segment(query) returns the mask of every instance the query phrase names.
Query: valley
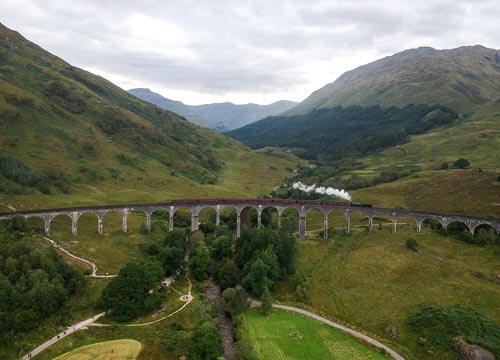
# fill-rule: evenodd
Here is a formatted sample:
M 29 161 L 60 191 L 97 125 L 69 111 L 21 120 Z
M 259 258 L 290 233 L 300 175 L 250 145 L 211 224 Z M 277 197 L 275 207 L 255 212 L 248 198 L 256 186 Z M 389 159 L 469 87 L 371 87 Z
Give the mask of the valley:
M 272 308 L 273 304 L 293 306 L 334 321 L 382 343 L 408 360 L 464 359 L 455 344 L 457 336 L 499 358 L 500 350 L 500 51 L 478 45 L 445 50 L 423 47 L 403 51 L 348 71 L 299 103 L 280 101 L 267 105 L 223 103 L 189 106 L 140 87 L 126 91 L 102 77 L 71 65 L 0 23 L 0 358 L 12 360 L 23 356 L 70 326 L 104 311 L 106 315 L 93 326 L 73 332 L 35 356 L 39 359 L 76 359 L 84 355 L 113 359 L 217 359 L 223 352 L 223 345 L 233 348 L 226 360 L 285 359 L 389 359 L 389 354 L 312 319 Z M 300 191 L 292 186 L 296 182 L 347 191 L 353 201 L 330 195 Z M 234 329 L 234 336 L 221 337 L 222 312 Z M 91 269 L 75 257 L 91 261 L 106 278 L 93 278 Z M 217 287 L 222 291 L 217 302 L 209 292 Z M 252 298 L 263 303 L 259 308 L 249 309 Z M 70 208 L 47 214 L 45 209 Z M 193 295 L 186 304 L 180 296 Z

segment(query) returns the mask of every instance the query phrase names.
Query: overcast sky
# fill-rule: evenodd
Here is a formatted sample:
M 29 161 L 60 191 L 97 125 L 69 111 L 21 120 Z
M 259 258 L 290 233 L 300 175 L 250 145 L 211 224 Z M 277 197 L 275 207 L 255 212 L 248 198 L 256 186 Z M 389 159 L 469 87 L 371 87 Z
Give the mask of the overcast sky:
M 169 98 L 193 104 L 229 101 L 236 103 L 269 103 L 282 99 L 301 101 L 315 90 L 334 80 L 344 72 L 377 59 L 409 48 L 431 46 L 439 49 L 477 44 L 500 49 L 500 0 L 449 0 L 327 1 L 313 0 L 299 1 L 145 0 L 51 0 L 0 0 L 0 22 L 72 64 L 103 76 L 125 89 L 147 87 Z

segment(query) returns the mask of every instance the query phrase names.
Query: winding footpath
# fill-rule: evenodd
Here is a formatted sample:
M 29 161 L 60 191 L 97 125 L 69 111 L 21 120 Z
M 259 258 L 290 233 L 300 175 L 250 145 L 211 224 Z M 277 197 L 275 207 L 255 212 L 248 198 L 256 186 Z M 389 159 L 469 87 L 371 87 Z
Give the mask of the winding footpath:
M 118 276 L 116 275 L 97 275 L 97 267 L 95 263 L 86 259 L 82 257 L 79 257 L 71 253 L 67 250 L 61 246 L 59 245 L 53 240 L 46 237 L 42 237 L 51 243 L 54 248 L 59 250 L 66 254 L 68 256 L 76 260 L 84 263 L 88 265 L 92 268 L 92 273 L 89 277 L 100 278 L 112 278 Z
M 28 360 L 32 358 L 49 347 L 71 334 L 80 329 L 84 329 L 90 326 L 113 326 L 109 324 L 94 323 L 96 321 L 107 313 L 103 312 L 90 318 L 70 326 L 65 330 L 39 346 L 22 357 L 21 360 Z M 151 322 L 146 323 L 121 325 L 130 327 L 147 326 L 157 323 L 178 313 L 190 304 L 193 299 L 191 292 L 192 284 L 189 278 L 186 275 L 189 285 L 188 294 L 181 296 L 179 300 L 186 303 L 183 306 L 171 313 L 161 318 Z M 54 241 L 46 237 L 42 237 L 51 243 L 53 247 L 63 252 L 67 255 L 74 259 L 85 263 L 92 267 L 92 274 L 89 276 L 96 278 L 110 278 L 118 276 L 116 275 L 97 275 L 97 268 L 94 262 L 89 261 L 83 258 L 76 256 L 60 246 Z M 172 284 L 179 273 L 177 272 L 176 274 L 164 280 L 162 284 L 169 286 Z
M 21 360 L 25 360 L 30 359 L 46 349 L 67 336 L 80 329 L 91 325 L 95 321 L 106 314 L 103 312 L 96 315 L 86 320 L 80 322 L 74 325 L 70 326 L 64 331 L 58 334 L 49 340 L 39 346 L 27 354 L 22 357 Z
M 400 360 L 405 360 L 403 357 L 385 345 L 376 340 L 365 335 L 361 333 L 339 324 L 320 316 L 305 310 L 299 308 L 277 304 L 273 304 L 273 308 L 289 311 L 301 314 L 308 317 L 315 319 L 349 334 L 366 342 L 386 351 L 389 354 L 395 359 Z

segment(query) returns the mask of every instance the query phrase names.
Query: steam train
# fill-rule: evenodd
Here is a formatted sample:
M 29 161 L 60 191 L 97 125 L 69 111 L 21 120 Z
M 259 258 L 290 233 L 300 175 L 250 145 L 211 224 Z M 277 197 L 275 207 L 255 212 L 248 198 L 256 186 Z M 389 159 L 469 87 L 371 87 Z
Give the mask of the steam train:
M 277 204 L 289 204 L 293 205 L 295 204 L 318 205 L 327 206 L 350 207 L 372 207 L 372 205 L 364 203 L 340 202 L 333 202 L 319 201 L 305 200 L 283 199 L 178 199 L 171 202 L 176 205 L 184 205 L 188 204 L 191 205 L 195 204 L 208 205 L 224 204 L 245 203 L 256 205 Z

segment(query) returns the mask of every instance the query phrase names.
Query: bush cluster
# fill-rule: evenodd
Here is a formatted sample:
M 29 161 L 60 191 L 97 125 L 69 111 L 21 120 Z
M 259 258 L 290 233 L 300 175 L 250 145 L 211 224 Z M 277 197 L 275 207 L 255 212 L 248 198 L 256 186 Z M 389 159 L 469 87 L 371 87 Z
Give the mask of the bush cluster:
M 30 330 L 46 317 L 59 311 L 69 296 L 75 292 L 83 282 L 83 276 L 65 263 L 52 248 L 42 247 L 32 242 L 25 234 L 28 229 L 24 218 L 15 218 L 10 221 L 0 222 L 0 342 L 5 341 L 12 336 L 21 332 Z
M 51 194 L 51 187 L 56 187 L 63 193 L 69 193 L 70 181 L 70 177 L 59 171 L 37 171 L 32 169 L 22 162 L 5 153 L 0 152 L 0 193 L 9 194 L 21 194 L 29 192 L 33 188 L 45 194 Z

